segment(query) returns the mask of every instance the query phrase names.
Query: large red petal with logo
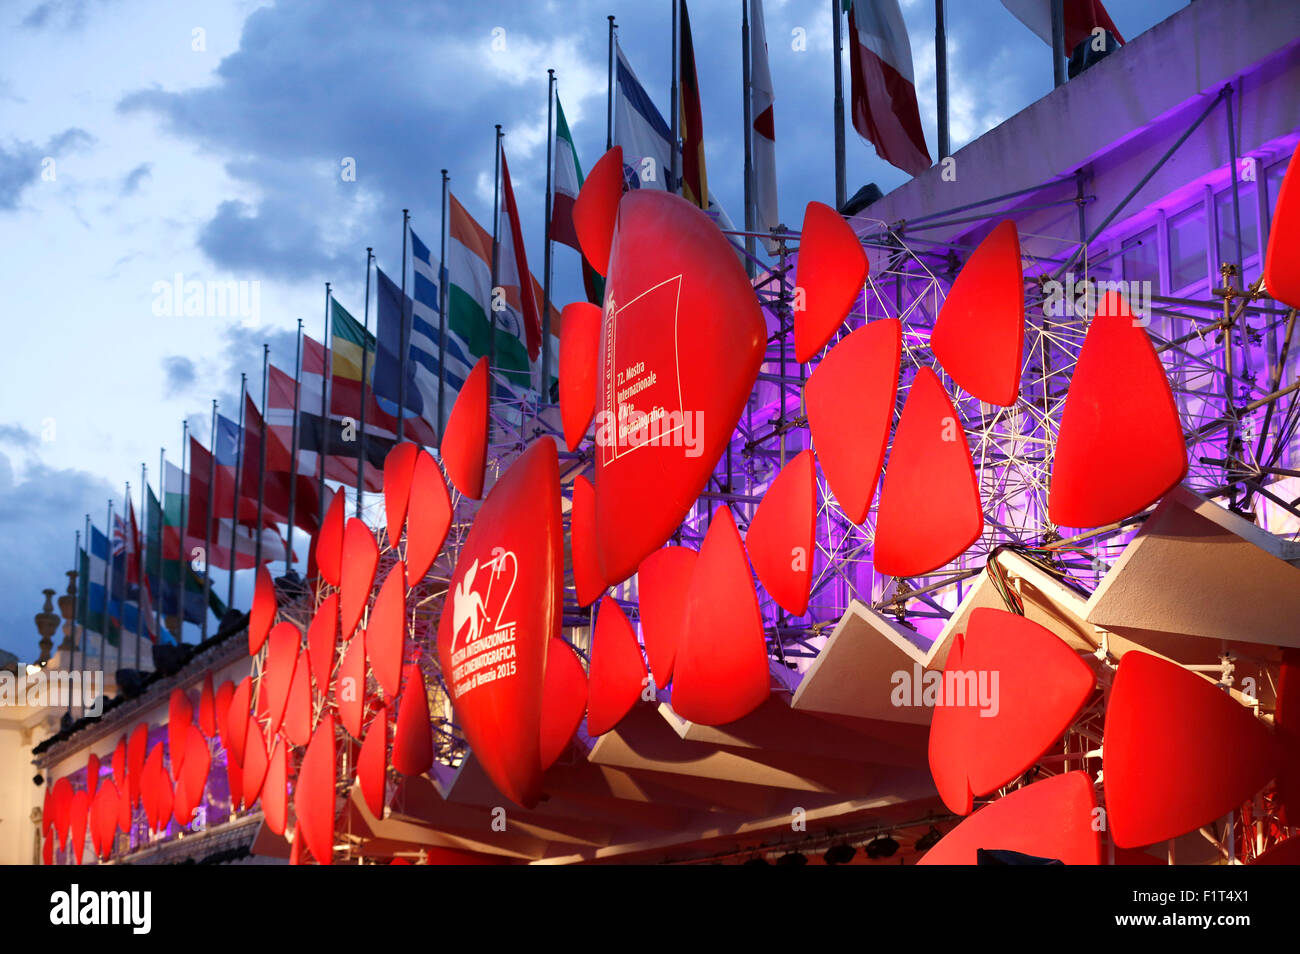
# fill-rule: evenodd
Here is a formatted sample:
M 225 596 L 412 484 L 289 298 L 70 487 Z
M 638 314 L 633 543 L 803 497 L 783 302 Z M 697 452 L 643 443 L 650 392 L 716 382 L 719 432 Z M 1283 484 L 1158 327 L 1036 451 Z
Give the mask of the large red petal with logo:
M 307 636 L 308 653 L 310 668 L 318 691 L 322 693 L 328 692 L 335 656 L 337 639 L 339 606 L 337 594 L 330 594 L 320 604 L 309 625 Z
M 540 795 L 541 773 L 538 737 L 548 640 L 559 636 L 562 610 L 563 553 L 556 443 L 543 438 L 530 445 L 503 474 L 479 510 L 459 555 L 439 624 L 438 655 L 459 722 L 486 773 L 506 797 L 529 808 Z
M 423 579 L 441 550 L 450 527 L 452 516 L 451 502 L 445 479 L 437 463 L 431 455 L 423 451 L 419 455 L 415 466 L 411 494 L 411 503 L 407 531 L 406 569 L 408 586 L 413 587 Z
M 553 639 L 548 648 L 543 696 L 543 708 L 540 727 L 540 756 L 543 771 L 551 767 L 560 756 L 581 723 L 586 707 L 588 692 L 588 680 L 581 661 L 573 647 L 563 639 Z
M 260 796 L 268 767 L 268 750 L 267 741 L 259 723 L 250 719 L 244 762 L 242 766 L 243 776 L 243 792 L 246 807 L 250 807 Z
M 618 603 L 608 596 L 602 599 L 592 640 L 588 702 L 588 734 L 594 737 L 608 733 L 632 709 L 646 684 L 647 671 L 635 633 Z
M 624 184 L 624 166 L 621 146 L 614 146 L 603 155 L 592 168 L 584 182 L 574 203 L 572 213 L 574 228 L 584 255 L 591 267 L 602 276 L 608 275 L 616 218 Z
M 455 488 L 466 497 L 477 499 L 482 496 L 486 463 L 488 428 L 489 369 L 487 358 L 483 356 L 476 364 L 466 379 L 453 404 L 440 444 L 441 455 L 448 477 Z
M 367 729 L 358 758 L 356 772 L 362 794 L 368 808 L 373 816 L 383 819 L 387 762 L 387 742 L 388 722 L 387 709 L 381 705 Z
M 602 398 L 598 410 L 595 487 L 598 540 L 602 574 L 607 585 L 624 581 L 647 555 L 667 541 L 702 492 L 732 433 L 754 385 L 765 349 L 766 329 L 752 286 L 732 247 L 705 213 L 676 195 L 640 189 L 625 196 L 620 205 L 602 323 L 598 370 Z
M 392 763 L 394 768 L 404 775 L 417 776 L 427 771 L 433 765 L 433 748 L 426 688 L 422 671 L 417 664 L 408 664 L 405 673 L 405 685 L 399 703 L 393 743 Z
M 357 739 L 361 739 L 366 685 L 366 676 L 364 642 L 362 638 L 356 636 L 344 649 L 335 690 L 335 698 L 341 723 L 348 733 Z
M 273 627 L 269 639 L 270 648 L 262 674 L 261 692 L 265 693 L 268 719 L 267 733 L 272 736 L 277 734 L 285 711 L 296 668 L 299 664 L 301 633 L 293 622 L 284 621 Z
M 1292 155 L 1278 194 L 1264 262 L 1264 277 L 1266 290 L 1274 298 L 1293 308 L 1300 308 L 1300 171 L 1300 145 Z
M 770 682 L 766 642 L 750 566 L 729 508 L 722 506 L 716 510 L 696 561 L 689 592 L 685 622 L 676 654 L 671 702 L 680 717 L 705 725 L 722 725 L 748 715 L 768 698 Z
M 881 493 L 873 562 L 878 573 L 898 577 L 916 576 L 943 566 L 960 555 L 978 538 L 984 526 L 978 485 L 964 431 L 947 393 L 931 368 L 921 368 L 915 377 L 899 423 Z
M 215 737 L 217 732 L 216 713 L 216 702 L 212 676 L 210 671 L 205 673 L 200 695 L 197 713 L 199 726 L 206 737 L 211 738 Z
M 841 339 L 819 363 L 805 385 L 804 396 L 813 445 L 830 488 L 845 515 L 856 525 L 865 521 L 880 476 L 896 402 L 901 350 L 901 323 L 896 319 L 879 319 Z
M 929 761 L 936 786 L 947 807 L 961 816 L 971 812 L 972 797 L 986 795 L 1021 775 L 1057 741 L 1090 697 L 1095 680 L 1092 670 L 1055 634 L 1027 618 L 995 608 L 977 608 L 970 615 L 966 632 L 956 636 L 946 661 L 944 686 L 959 687 L 962 698 L 944 698 L 934 709 L 929 742 Z M 976 685 L 969 684 L 969 673 L 976 675 Z
M 746 548 L 757 576 L 772 598 L 791 615 L 800 616 L 806 612 L 811 586 L 816 510 L 816 478 L 813 452 L 806 449 L 789 461 L 772 482 L 755 512 L 745 539 Z
M 364 645 L 371 669 L 384 692 L 391 698 L 397 695 L 400 689 L 405 629 L 405 567 L 399 560 L 389 572 L 374 601 L 364 633 Z
M 416 460 L 420 452 L 418 444 L 404 441 L 395 445 L 385 458 L 383 472 L 383 488 L 387 534 L 390 545 L 395 548 L 400 544 L 403 526 L 406 518 Z
M 310 742 L 311 730 L 312 704 L 311 685 L 309 669 L 306 659 L 300 656 L 296 664 L 282 723 L 282 731 L 291 744 L 302 746 Z
M 188 696 L 181 688 L 174 688 L 170 694 L 168 716 L 168 751 L 173 779 L 178 779 L 186 754 L 185 741 L 188 727 L 192 725 L 193 715 L 193 708 Z
M 340 594 L 341 634 L 343 638 L 350 638 L 356 629 L 372 591 L 379 555 L 378 546 L 370 529 L 360 518 L 350 518 L 346 524 L 343 549 L 342 580 Z
M 971 815 L 945 836 L 919 860 L 920 865 L 975 865 L 978 849 L 1013 851 L 1037 857 L 1058 860 L 1067 865 L 1097 865 L 1101 863 L 1101 843 L 1093 815 L 1096 803 L 1091 777 L 1085 772 L 1075 771 L 1033 783 L 993 802 Z
M 1268 730 L 1253 714 L 1208 680 L 1169 661 L 1138 651 L 1130 651 L 1122 657 L 1112 685 L 1105 721 L 1103 768 L 1109 827 L 1117 847 L 1133 848 L 1172 838 L 1205 825 L 1249 799 L 1276 775 L 1280 755 Z
M 274 833 L 282 836 L 286 830 L 287 818 L 287 756 L 285 741 L 277 738 L 270 758 L 262 793 L 262 807 L 267 826 Z
M 273 581 L 267 566 L 258 567 L 252 604 L 249 612 L 248 625 L 249 655 L 254 655 L 260 651 L 273 623 L 277 610 L 277 601 Z
M 690 584 L 698 553 L 687 547 L 672 546 L 657 550 L 644 560 L 638 570 L 638 587 L 640 620 L 647 657 L 657 688 L 665 688 L 672 679 L 678 644 L 684 625 Z
M 227 717 L 229 733 L 228 737 L 223 735 L 223 743 L 228 751 L 242 767 L 245 763 L 245 748 L 250 723 L 252 686 L 250 677 L 245 677 L 236 687 L 232 694 Z
M 807 362 L 823 348 L 845 319 L 862 289 L 868 273 L 868 260 L 856 234 L 836 210 L 815 200 L 807 204 L 802 227 L 796 273 L 796 285 L 803 295 L 804 307 L 795 311 L 795 355 L 798 362 Z
M 600 337 L 601 309 L 588 302 L 575 302 L 566 305 L 562 313 L 559 355 L 559 394 L 563 431 L 568 450 L 575 450 L 582 441 L 591 423 L 595 408 L 596 396 L 596 371 Z
M 324 519 L 315 539 L 315 549 L 316 565 L 321 577 L 332 586 L 340 586 L 342 578 L 343 552 L 346 519 L 345 508 L 345 495 L 341 492 L 336 492 L 327 507 Z
M 595 517 L 595 491 L 591 482 L 584 477 L 579 476 L 574 479 L 572 494 L 572 507 L 570 515 L 570 539 L 571 563 L 577 600 L 580 606 L 588 606 L 604 592 L 606 586 L 602 577 L 598 551 Z
M 1082 528 L 1100 526 L 1139 513 L 1183 479 L 1188 467 L 1184 435 L 1165 371 L 1144 329 L 1138 325 L 1121 295 L 1106 292 L 1090 325 L 1069 385 L 1055 449 L 1048 503 L 1050 520 L 1061 526 Z
M 297 833 L 305 838 L 312 855 L 322 864 L 330 864 L 332 859 L 335 813 L 335 739 L 333 718 L 327 714 L 318 725 L 301 763 L 294 795 L 294 806 L 297 819 Z
M 972 254 L 953 283 L 931 333 L 931 351 L 957 384 L 979 400 L 1006 407 L 1015 403 L 1019 389 L 1024 339 L 1024 283 L 1018 234 L 1014 221 L 1004 220 L 993 229 Z

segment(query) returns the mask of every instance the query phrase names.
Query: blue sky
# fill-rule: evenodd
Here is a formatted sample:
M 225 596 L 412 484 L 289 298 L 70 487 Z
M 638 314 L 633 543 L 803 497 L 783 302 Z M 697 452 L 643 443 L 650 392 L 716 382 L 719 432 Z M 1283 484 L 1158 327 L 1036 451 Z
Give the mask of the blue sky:
M 165 0 L 11 0 L 0 7 L 0 278 L 8 297 L 0 376 L 0 645 L 27 660 L 36 654 L 35 614 L 45 586 L 62 591 L 86 511 L 102 526 L 109 496 L 120 506 L 126 480 L 137 500 L 142 461 L 156 487 L 159 449 L 179 460 L 182 420 L 189 417 L 205 440 L 211 398 L 236 410 L 240 371 L 259 379 L 262 342 L 270 342 L 273 362 L 291 370 L 296 319 L 320 337 L 324 280 L 360 318 L 367 244 L 387 271 L 400 270 L 401 208 L 411 208 L 413 228 L 437 249 L 440 168 L 450 169 L 453 191 L 483 223 L 491 221 L 493 123 L 502 123 L 533 269 L 541 271 L 547 68 L 552 66 L 584 169 L 595 163 L 605 143 L 606 14 L 617 16 L 622 47 L 662 111 L 669 100 L 670 0 L 509 0 L 492 4 L 409 0 L 173 3 Z M 826 0 L 766 0 L 782 219 L 796 229 L 807 200 L 833 201 L 831 21 Z M 1048 49 L 995 0 L 948 0 L 952 146 L 956 149 L 1051 90 Z M 701 83 L 710 188 L 738 222 L 742 213 L 740 4 L 734 0 L 693 0 L 691 14 Z M 155 315 L 153 286 L 180 273 L 187 280 L 260 282 L 258 326 L 232 318 Z M 929 149 L 936 155 L 932 2 L 903 0 Z M 848 192 L 874 180 L 886 193 L 905 180 L 849 128 L 847 135 Z M 1110 0 L 1108 10 L 1129 39 L 1185 6 L 1187 0 Z M 557 246 L 554 295 L 560 305 L 582 293 L 576 254 Z M 355 159 L 355 182 L 339 175 L 347 158 Z

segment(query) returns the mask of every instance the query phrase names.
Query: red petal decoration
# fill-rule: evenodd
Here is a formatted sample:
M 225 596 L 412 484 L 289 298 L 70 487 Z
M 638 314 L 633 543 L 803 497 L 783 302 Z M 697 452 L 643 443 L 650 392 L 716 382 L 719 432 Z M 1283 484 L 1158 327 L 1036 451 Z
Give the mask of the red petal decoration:
M 340 667 L 335 693 L 339 717 L 344 728 L 355 738 L 360 739 L 362 734 L 363 709 L 366 687 L 364 640 L 358 637 L 351 640 L 344 651 Z
M 587 302 L 574 302 L 565 306 L 562 313 L 559 353 L 559 396 L 564 437 L 569 451 L 575 450 L 584 438 L 594 415 L 596 396 L 596 371 L 600 337 L 601 309 L 595 305 Z
M 921 368 L 915 376 L 899 423 L 881 493 L 874 548 L 874 564 L 878 573 L 898 577 L 916 576 L 943 566 L 960 555 L 976 540 L 984 527 L 979 489 L 964 431 L 946 391 L 931 368 Z
M 1178 413 L 1163 367 L 1144 329 L 1137 324 L 1123 298 L 1113 292 L 1106 292 L 1090 325 L 1071 380 L 1061 417 L 1049 492 L 1049 518 L 1058 525 L 1082 528 L 1100 526 L 1138 513 L 1179 483 L 1187 472 L 1187 453 Z
M 1300 180 L 1300 160 L 1300 145 L 1291 157 L 1278 194 L 1264 262 L 1264 277 L 1266 290 L 1275 299 L 1293 308 L 1300 308 Z
M 311 734 L 312 700 L 309 668 L 305 659 L 300 657 L 296 665 L 283 720 L 282 732 L 293 745 L 305 746 L 310 740 Z
M 392 764 L 397 771 L 408 776 L 419 776 L 433 766 L 433 748 L 426 688 L 422 672 L 416 664 L 408 664 L 405 669 L 405 687 L 400 699 L 393 742 Z
M 671 704 L 680 717 L 705 725 L 720 725 L 740 719 L 761 705 L 769 696 L 770 680 L 765 635 L 749 565 L 729 508 L 722 506 L 715 511 L 692 574 L 684 625 L 675 660 Z
M 388 722 L 387 709 L 381 706 L 367 729 L 358 759 L 356 773 L 363 797 L 368 808 L 375 818 L 383 819 L 387 762 L 387 740 Z
M 588 688 L 587 676 L 577 652 L 564 639 L 552 639 L 548 649 L 543 696 L 543 708 L 540 727 L 540 757 L 543 771 L 551 767 L 561 755 L 581 723 L 586 707 Z
M 804 216 L 797 263 L 796 282 L 804 297 L 804 309 L 795 311 L 795 357 L 798 362 L 807 362 L 823 348 L 846 318 L 858 295 L 862 292 L 869 268 L 867 257 L 854 231 L 836 210 L 822 203 L 808 202 Z
M 125 833 L 131 832 L 133 816 L 132 806 L 129 797 L 129 789 L 124 785 L 114 784 L 116 792 L 117 815 L 116 828 Z
M 452 485 L 466 497 L 477 499 L 482 496 L 485 470 L 488 430 L 488 404 L 489 372 L 487 357 L 482 357 L 476 364 L 466 379 L 453 405 L 440 444 L 442 460 Z
M 166 830 L 172 819 L 175 796 L 173 783 L 166 770 L 160 767 L 157 774 L 156 787 L 157 817 L 154 830 L 159 831 Z
M 969 393 L 984 402 L 1007 407 L 1014 404 L 1018 395 L 1024 339 L 1024 282 L 1018 233 L 1014 221 L 1002 220 L 975 249 L 953 283 L 931 333 L 931 351 L 954 381 Z
M 210 770 L 211 756 L 207 741 L 197 727 L 190 725 L 187 730 L 185 745 L 186 753 L 183 768 L 177 783 L 174 812 L 177 823 L 184 827 L 192 822 L 195 810 L 203 801 L 203 797 Z
M 307 637 L 309 661 L 317 692 L 328 693 L 335 657 L 337 638 L 339 608 L 337 594 L 330 594 L 320 604 L 309 626 Z
M 245 751 L 250 722 L 251 688 L 251 677 L 245 677 L 233 691 L 228 712 L 229 737 L 223 736 L 223 743 L 234 759 L 241 767 L 245 766 Z
M 1259 791 L 1277 773 L 1278 754 L 1267 728 L 1249 711 L 1206 679 L 1169 661 L 1136 650 L 1124 654 L 1115 675 L 1105 719 L 1103 768 L 1109 827 L 1116 846 L 1132 849 L 1178 836 L 1218 819 Z
M 231 736 L 229 726 L 229 714 L 235 688 L 233 682 L 226 680 L 217 689 L 215 694 L 214 711 L 218 736 L 223 747 L 229 749 Z
M 53 817 L 53 826 L 58 837 L 60 850 L 66 849 L 69 830 L 70 816 L 70 809 L 73 796 L 73 791 L 70 781 L 64 777 L 57 780 L 54 784 L 51 797 Z
M 262 806 L 267 827 L 275 834 L 283 836 L 286 829 L 287 819 L 287 758 L 284 740 L 277 740 L 270 758 L 262 793 Z
M 1273 846 L 1249 863 L 1257 865 L 1286 865 L 1295 866 L 1300 865 L 1300 836 L 1294 836 Z
M 413 587 L 423 579 L 441 550 L 450 527 L 452 516 L 451 501 L 443 474 L 437 463 L 431 455 L 422 451 L 415 464 L 407 533 L 406 568 L 408 586 Z
M 92 753 L 88 758 L 86 774 L 86 785 L 89 797 L 93 800 L 95 796 L 99 783 L 100 767 L 100 761 L 98 755 Z
M 588 703 L 588 734 L 595 737 L 611 731 L 635 704 L 646 684 L 647 671 L 635 633 L 618 603 L 608 596 L 602 599 L 592 640 Z
M 383 487 L 387 533 L 390 546 L 397 547 L 400 543 L 407 512 L 415 466 L 421 448 L 415 443 L 405 441 L 395 445 L 385 458 L 383 472 Z
M 106 779 L 91 798 L 90 823 L 96 855 L 102 859 L 108 858 L 111 852 L 116 831 L 119 807 L 117 790 L 112 781 Z
M 297 834 L 305 838 L 312 855 L 322 864 L 329 864 L 332 859 L 335 813 L 335 748 L 334 723 L 331 716 L 326 715 L 318 725 L 302 761 L 294 794 L 294 806 L 297 819 Z
M 1042 858 L 1057 859 L 1067 865 L 1099 865 L 1101 860 L 1100 836 L 1094 826 L 1096 802 L 1091 777 L 1085 772 L 1075 771 L 1033 783 L 991 803 L 968 817 L 944 837 L 919 860 L 920 865 L 975 865 L 977 849 L 1014 851 Z
M 816 454 L 831 490 L 846 516 L 857 525 L 866 519 L 879 477 L 895 409 L 901 352 L 901 323 L 895 319 L 878 319 L 857 330 L 838 342 L 819 363 L 805 384 L 804 393 L 808 421 Z
M 360 518 L 350 518 L 347 522 L 344 536 L 341 590 L 340 594 L 341 634 L 342 638 L 350 638 L 356 630 L 372 591 L 379 555 L 378 547 L 370 528 Z
M 595 520 L 595 491 L 591 482 L 584 477 L 578 475 L 573 483 L 570 519 L 570 539 L 571 561 L 578 604 L 584 607 L 590 605 L 604 592 L 606 585 L 601 575 Z
M 243 794 L 246 807 L 250 807 L 260 796 L 268 767 L 268 751 L 266 739 L 259 724 L 255 721 L 250 721 L 248 727 L 248 735 L 244 762 L 242 767 L 243 777 Z
M 750 396 L 762 362 L 767 332 L 754 290 L 731 245 L 705 213 L 679 197 L 659 190 L 636 190 L 621 200 L 606 296 L 597 377 L 602 390 L 598 407 L 595 486 L 598 536 L 602 574 L 607 585 L 625 580 L 644 558 L 667 541 L 698 498 L 718 462 Z
M 227 752 L 226 769 L 229 786 L 232 810 L 239 811 L 244 808 L 243 791 L 243 770 Z
M 300 654 L 301 633 L 293 622 L 284 621 L 273 627 L 269 639 L 270 647 L 262 673 L 262 680 L 258 691 L 265 694 L 268 720 L 267 732 L 271 737 L 277 734 L 282 721 Z
M 965 634 L 958 634 L 951 645 L 944 671 L 943 691 L 935 701 L 929 743 L 929 763 L 938 791 L 948 808 L 961 816 L 970 813 L 973 796 L 984 796 L 1020 776 L 1057 741 L 1089 698 L 1096 681 L 1092 671 L 1067 644 L 1046 628 L 1020 615 L 982 606 L 971 613 Z M 915 686 L 905 704 L 923 702 Z M 961 696 L 949 698 L 948 686 Z
M 321 577 L 331 586 L 340 586 L 342 577 L 345 515 L 345 495 L 341 492 L 335 492 L 326 510 L 325 516 L 317 536 L 315 552 L 317 567 Z
M 85 845 L 90 803 L 88 793 L 84 790 L 77 790 L 72 797 L 69 815 L 69 821 L 71 841 L 70 845 L 72 862 L 79 865 L 82 861 Z
M 755 513 L 744 542 L 757 576 L 774 600 L 791 615 L 802 616 L 806 611 L 811 588 L 816 509 L 816 476 L 812 450 L 804 450 L 787 463 L 771 483 Z
M 210 671 L 205 673 L 203 684 L 201 689 L 198 710 L 198 723 L 205 736 L 212 739 L 217 735 L 216 703 L 212 676 Z
M 405 616 L 405 567 L 399 560 L 389 572 L 373 604 L 364 633 L 364 647 L 373 673 L 387 697 L 395 697 L 399 693 L 406 623 Z
M 698 553 L 686 547 L 667 547 L 656 551 L 644 560 L 638 570 L 639 607 L 641 628 L 650 670 L 654 675 L 657 688 L 665 688 L 672 679 L 680 634 L 684 627 L 690 584 Z
M 559 636 L 562 610 L 563 554 L 556 442 L 541 438 L 530 445 L 502 475 L 476 515 L 450 581 L 438 632 L 438 658 L 461 726 L 487 775 L 504 795 L 526 808 L 536 803 L 541 783 L 539 736 L 546 654 L 550 638 Z M 505 645 L 513 649 L 509 659 L 492 648 Z M 400 769 L 395 744 L 394 765 Z
M 129 796 L 133 804 L 138 803 L 140 796 L 140 774 L 143 769 L 147 754 L 148 736 L 148 726 L 144 723 L 138 723 L 133 729 L 128 738 L 127 756 Z
M 1277 783 L 1278 795 L 1288 825 L 1295 827 L 1300 823 L 1300 649 L 1284 648 L 1278 680 L 1274 720 L 1278 743 L 1284 750 Z
M 113 753 L 111 761 L 113 777 L 120 792 L 128 792 L 128 787 L 126 783 L 127 759 L 127 740 L 125 734 L 119 738 Z
M 170 786 L 163 763 L 164 747 L 160 741 L 152 748 L 142 769 L 141 792 L 141 800 L 150 830 L 157 831 L 161 829 L 160 818 L 160 789 L 164 783 Z
M 591 169 L 580 190 L 572 209 L 573 226 L 584 256 L 595 271 L 603 276 L 608 275 L 613 238 L 619 203 L 624 189 L 624 166 L 621 146 L 615 146 L 604 154 Z
M 268 567 L 264 565 L 258 568 L 252 605 L 249 612 L 248 623 L 249 655 L 256 655 L 260 650 L 272 625 L 277 612 L 277 601 L 273 582 Z
M 187 729 L 192 725 L 193 715 L 193 707 L 186 693 L 179 688 L 174 688 L 171 693 L 169 703 L 168 730 L 168 750 L 172 776 L 174 780 L 179 778 L 186 754 L 185 744 Z

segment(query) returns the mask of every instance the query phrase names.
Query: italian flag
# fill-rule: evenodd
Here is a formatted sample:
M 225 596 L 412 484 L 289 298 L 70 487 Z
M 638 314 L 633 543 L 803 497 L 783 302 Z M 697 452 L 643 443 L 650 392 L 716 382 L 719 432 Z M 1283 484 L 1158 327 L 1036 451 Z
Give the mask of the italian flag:
M 554 186 L 549 234 L 551 240 L 568 246 L 581 254 L 581 249 L 573 223 L 573 205 L 585 180 L 563 109 L 557 95 L 556 102 L 556 123 L 553 180 Z M 583 257 L 582 261 L 584 285 L 588 300 L 596 304 L 603 303 L 604 289 L 603 279 Z

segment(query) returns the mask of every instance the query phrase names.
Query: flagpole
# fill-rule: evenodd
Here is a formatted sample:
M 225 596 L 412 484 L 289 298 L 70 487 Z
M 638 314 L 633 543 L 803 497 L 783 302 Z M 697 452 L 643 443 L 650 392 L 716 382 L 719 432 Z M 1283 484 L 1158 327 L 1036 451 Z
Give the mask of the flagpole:
M 104 631 L 101 635 L 101 665 L 104 665 L 106 674 L 111 671 L 107 666 L 107 650 L 112 627 L 111 618 L 112 589 L 111 572 L 113 561 L 113 508 L 111 497 L 108 502 L 107 513 L 107 556 L 104 573 L 105 603 Z M 120 664 L 120 650 L 117 658 Z M 119 628 L 119 644 L 121 635 Z
M 832 13 L 834 60 L 834 137 L 835 159 L 835 190 L 837 210 L 842 209 L 846 202 L 845 135 L 845 124 L 842 69 L 842 23 L 841 0 L 830 0 Z
M 680 195 L 679 180 L 679 129 L 680 109 L 678 83 L 679 64 L 678 60 L 679 34 L 679 0 L 671 0 L 672 5 L 671 70 L 670 104 L 671 124 L 670 175 L 667 191 Z
M 550 361 L 550 292 L 552 276 L 552 246 L 551 229 L 553 174 L 553 155 L 555 70 L 548 68 L 548 112 L 546 140 L 547 151 L 546 181 L 544 215 L 544 262 L 542 328 L 542 365 L 540 383 L 541 403 L 550 403 L 549 365 Z M 530 279 L 525 275 L 520 281 L 525 282 Z
M 157 554 L 156 558 L 159 592 L 154 600 L 155 626 L 155 637 L 160 640 L 163 631 L 161 609 L 165 584 L 164 577 L 164 561 L 166 520 L 165 516 L 166 488 L 165 447 L 160 449 L 160 461 L 159 480 L 160 484 L 159 513 L 159 524 L 158 529 L 159 537 Z
M 207 505 L 203 554 L 204 564 L 204 606 L 202 614 L 201 642 L 206 642 L 208 634 L 208 620 L 210 613 L 211 581 L 211 562 L 210 555 L 212 540 L 213 510 L 215 502 L 215 450 L 209 450 L 209 469 L 207 493 Z M 213 398 L 210 448 L 215 448 L 216 440 L 217 400 Z
M 614 15 L 608 15 L 608 70 L 607 93 L 607 131 L 606 152 L 613 147 L 612 139 L 613 131 L 615 71 L 615 34 L 616 24 Z
M 239 522 L 239 508 L 242 477 L 242 454 L 244 439 L 244 428 L 247 374 L 241 371 L 241 394 L 239 406 L 239 427 L 236 451 L 236 461 L 232 494 L 233 499 L 232 512 L 230 568 L 228 578 L 228 591 L 227 608 L 234 606 L 233 596 L 235 573 L 237 562 L 237 538 L 236 533 Z
M 89 609 L 89 585 L 80 572 L 81 566 L 81 531 L 76 531 L 74 539 L 74 562 L 78 571 L 77 602 L 74 610 L 71 657 L 70 661 L 72 671 L 77 671 L 80 656 L 80 668 L 84 668 L 84 648 L 85 616 Z M 69 693 L 69 704 L 65 716 L 67 720 L 71 720 L 71 699 Z M 86 525 L 89 526 L 89 514 L 86 513 Z M 83 592 L 86 610 L 82 612 L 83 600 Z M 87 570 L 90 563 L 87 559 Z
M 294 532 L 299 460 L 299 406 L 302 353 L 302 336 L 303 320 L 298 318 L 298 330 L 296 342 L 295 374 L 291 445 L 291 476 L 288 521 L 288 535 L 285 565 L 286 577 L 292 570 L 293 548 L 293 536 Z
M 177 625 L 176 640 L 178 644 L 183 642 L 185 616 L 184 607 L 185 585 L 187 581 L 186 569 L 189 564 L 185 550 L 188 532 L 187 517 L 187 508 L 189 497 L 189 487 L 183 483 L 188 476 L 188 468 L 192 465 L 188 453 L 189 442 L 188 431 L 188 417 L 183 422 L 181 478 L 182 476 L 180 525 L 178 533 L 177 577 L 178 581 L 177 602 Z M 203 611 L 206 616 L 206 602 Z
M 1050 0 L 1050 8 L 1052 43 L 1052 54 L 1054 87 L 1061 87 L 1066 81 L 1064 28 L 1065 30 L 1064 0 Z
M 82 669 L 86 667 L 87 644 L 86 625 L 89 620 L 92 609 L 91 601 L 92 595 L 89 576 L 90 562 L 90 557 L 93 557 L 93 546 L 92 525 L 90 515 L 87 511 L 85 518 L 85 530 L 84 537 L 87 541 L 86 545 L 88 557 L 86 578 L 81 581 L 86 590 L 86 599 L 79 642 L 79 664 Z
M 403 209 L 402 269 L 401 288 L 401 324 L 399 338 L 399 394 L 396 443 L 404 442 L 404 420 L 406 389 L 406 377 L 408 342 L 408 326 L 410 318 L 407 302 L 407 257 L 409 226 L 409 209 Z
M 136 555 L 139 584 L 136 643 L 134 649 L 134 668 L 139 672 L 140 654 L 140 639 L 144 625 L 144 598 L 147 584 L 144 539 L 147 535 L 147 524 L 145 524 L 147 503 L 146 497 L 147 485 L 147 465 L 142 461 L 141 468 L 141 506 L 139 524 L 144 524 L 144 533 L 140 532 L 140 525 L 136 529 L 136 539 L 137 551 Z
M 949 126 L 949 99 L 946 36 L 946 0 L 935 0 L 935 17 L 936 21 L 935 36 L 937 116 L 938 136 L 938 148 L 940 161 L 951 154 Z
M 500 238 L 499 234 L 500 222 L 500 165 L 502 130 L 502 124 L 496 124 L 494 186 L 493 231 L 493 252 L 491 277 L 492 289 L 490 333 L 488 355 L 489 362 L 488 366 L 489 388 L 488 402 L 490 409 L 492 396 L 492 373 L 495 362 L 497 320 L 496 315 L 496 291 L 498 287 L 499 253 Z
M 749 13 L 747 0 L 741 0 L 742 12 L 742 27 L 743 116 L 744 126 L 743 134 L 744 156 L 744 203 L 746 270 L 752 280 L 755 276 L 755 246 L 753 234 L 755 230 L 753 200 L 754 175 L 752 151 L 752 84 Z
M 438 439 L 441 440 L 446 421 L 445 404 L 445 391 L 446 383 L 445 368 L 447 349 L 448 309 L 448 285 L 449 271 L 446 265 L 446 241 L 448 229 L 447 219 L 449 178 L 447 169 L 442 169 L 440 248 L 439 288 L 440 338 L 438 410 Z
M 267 415 L 269 362 L 269 344 L 264 342 L 263 372 L 259 450 L 257 524 L 257 534 L 255 542 L 255 578 L 262 565 L 262 532 L 264 513 L 264 500 L 266 469 Z
M 358 466 L 357 495 L 355 513 L 358 518 L 362 516 L 364 479 L 367 447 L 366 434 L 368 337 L 368 305 L 370 292 L 371 264 L 373 257 L 373 247 L 367 247 L 365 294 L 363 306 L 363 324 L 364 332 L 362 346 L 360 428 L 360 452 Z
M 332 380 L 332 353 L 330 347 L 329 326 L 331 295 L 331 283 L 325 282 L 326 295 L 324 319 L 324 362 L 322 378 L 321 411 L 321 440 L 318 452 L 318 530 L 324 519 L 326 494 L 325 481 L 325 460 L 329 444 L 330 424 L 327 404 L 329 387 Z

